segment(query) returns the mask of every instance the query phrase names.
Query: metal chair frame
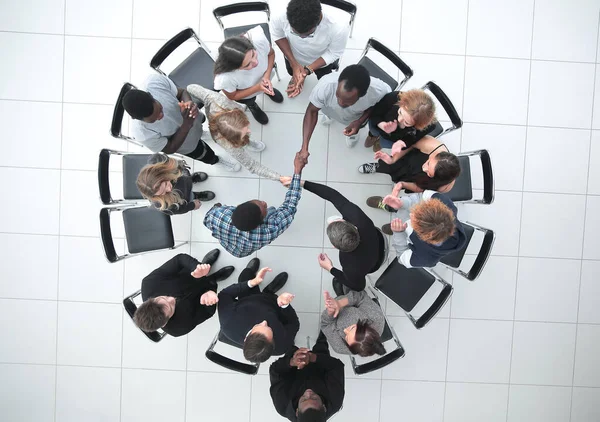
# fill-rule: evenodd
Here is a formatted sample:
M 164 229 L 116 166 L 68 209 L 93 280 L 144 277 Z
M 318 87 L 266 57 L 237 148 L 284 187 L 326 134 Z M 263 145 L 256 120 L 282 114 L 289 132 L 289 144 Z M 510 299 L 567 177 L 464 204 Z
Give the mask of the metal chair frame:
M 461 128 L 463 123 L 458 114 L 453 104 L 443 90 L 433 81 L 430 81 L 421 87 L 422 90 L 429 91 L 440 103 L 448 115 L 453 125 L 445 129 L 443 129 L 442 133 L 436 136 L 437 139 L 457 129 Z
M 130 317 L 135 327 L 139 330 L 150 340 L 155 343 L 159 342 L 168 334 L 161 329 L 154 331 L 150 332 L 146 332 L 142 330 L 137 326 L 133 320 L 133 316 L 136 309 L 137 311 L 137 306 L 133 301 L 133 299 L 141 294 L 141 289 L 123 299 L 123 305 L 127 313 Z
M 327 5 L 341 10 L 350 14 L 350 19 L 349 23 L 350 29 L 349 38 L 352 38 L 357 7 L 354 3 L 346 0 L 321 0 L 321 4 Z
M 398 82 L 396 87 L 392 89 L 393 91 L 400 90 L 414 74 L 413 70 L 399 56 L 377 39 L 370 37 L 358 61 L 359 62 L 365 57 L 371 48 L 381 54 L 398 68 L 402 73 L 405 78 Z
M 218 365 L 234 371 L 249 375 L 256 375 L 260 366 L 260 363 L 252 363 L 240 362 L 225 356 L 213 350 L 214 349 L 222 332 L 219 330 L 205 353 L 206 358 L 212 362 Z
M 456 155 L 468 157 L 475 156 L 479 156 L 482 164 L 483 172 L 483 179 L 484 190 L 482 199 L 474 199 L 463 201 L 455 201 L 461 203 L 485 204 L 487 205 L 492 204 L 495 198 L 495 185 L 493 175 L 491 159 L 489 152 L 484 149 L 460 153 Z

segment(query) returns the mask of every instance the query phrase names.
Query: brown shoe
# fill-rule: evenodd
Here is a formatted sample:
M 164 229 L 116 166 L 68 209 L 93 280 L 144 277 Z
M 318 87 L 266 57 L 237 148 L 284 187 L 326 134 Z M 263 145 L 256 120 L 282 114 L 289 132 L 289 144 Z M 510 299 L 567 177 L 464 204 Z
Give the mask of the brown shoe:
M 369 134 L 365 140 L 364 145 L 366 148 L 370 148 L 371 147 L 379 140 L 379 136 L 375 136 L 370 133 Z
M 384 234 L 392 236 L 393 235 L 393 231 L 391 229 L 391 224 L 387 223 L 389 224 L 384 224 L 381 228 L 381 229 Z
M 382 205 L 383 197 L 379 196 L 370 196 L 366 201 L 366 203 L 369 207 L 374 208 L 383 208 L 383 203 Z
M 375 143 L 374 143 L 372 148 L 374 152 L 380 151 L 382 148 L 380 143 L 380 139 L 378 137 Z

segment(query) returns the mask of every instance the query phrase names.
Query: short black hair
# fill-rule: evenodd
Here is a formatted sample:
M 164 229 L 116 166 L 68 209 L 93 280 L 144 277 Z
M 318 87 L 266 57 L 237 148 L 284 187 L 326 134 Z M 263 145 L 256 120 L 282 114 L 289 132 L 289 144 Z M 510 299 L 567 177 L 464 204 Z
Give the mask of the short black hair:
M 357 89 L 359 98 L 365 95 L 370 85 L 370 75 L 368 71 L 364 66 L 358 64 L 354 64 L 346 67 L 340 74 L 338 81 L 341 82 L 345 82 L 343 86 L 344 90 L 347 92 Z
M 318 25 L 321 18 L 321 12 L 322 12 L 320 0 L 291 0 L 288 4 L 286 13 L 289 24 L 298 34 L 305 34 Z
M 303 412 L 298 411 L 297 420 L 299 422 L 326 422 L 326 411 L 324 407 L 320 409 L 316 409 L 312 408 L 307 409 Z
M 274 351 L 274 346 L 273 342 L 268 340 L 262 333 L 250 333 L 244 342 L 243 350 L 244 358 L 251 362 L 258 363 L 262 363 L 268 360 L 272 355 Z
M 257 204 L 251 201 L 248 201 L 237 206 L 234 210 L 231 217 L 232 223 L 238 230 L 245 231 L 249 231 L 253 230 L 261 224 L 263 220 L 261 209 Z
M 134 119 L 141 120 L 150 116 L 151 116 L 154 110 L 154 98 L 147 92 L 141 90 L 133 89 L 125 94 L 122 100 L 122 105 L 129 115 Z

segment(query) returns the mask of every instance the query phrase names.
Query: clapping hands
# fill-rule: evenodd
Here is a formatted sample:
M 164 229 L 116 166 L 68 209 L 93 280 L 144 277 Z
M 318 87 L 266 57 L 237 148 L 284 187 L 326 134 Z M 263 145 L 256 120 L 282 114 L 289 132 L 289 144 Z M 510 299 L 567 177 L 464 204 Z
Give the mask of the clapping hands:
M 205 276 L 209 273 L 211 266 L 208 264 L 198 264 L 196 268 L 191 273 L 192 277 L 197 278 L 201 278 Z
M 336 299 L 332 298 L 328 291 L 325 291 L 324 294 L 325 305 L 328 315 L 337 318 L 338 314 L 339 314 L 340 308 L 339 304 Z

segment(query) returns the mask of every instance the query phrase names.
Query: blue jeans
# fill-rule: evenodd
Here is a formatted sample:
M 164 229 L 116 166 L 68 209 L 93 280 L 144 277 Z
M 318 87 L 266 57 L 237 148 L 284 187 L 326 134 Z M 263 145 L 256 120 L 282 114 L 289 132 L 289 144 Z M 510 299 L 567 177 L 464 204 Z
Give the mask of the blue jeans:
M 380 138 L 380 144 L 382 148 L 387 148 L 391 149 L 394 142 L 386 138 L 387 134 L 369 120 L 369 131 L 372 135 L 381 137 Z

